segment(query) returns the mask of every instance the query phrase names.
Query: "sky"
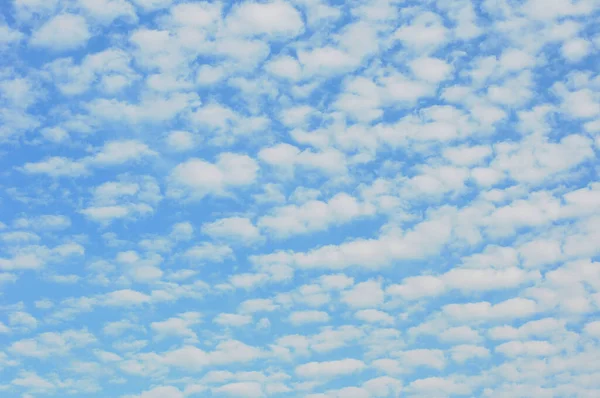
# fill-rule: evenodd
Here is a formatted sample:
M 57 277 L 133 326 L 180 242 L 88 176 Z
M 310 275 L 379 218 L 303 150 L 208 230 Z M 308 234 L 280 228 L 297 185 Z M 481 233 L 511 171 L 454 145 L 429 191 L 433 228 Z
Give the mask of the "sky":
M 600 397 L 600 191 L 600 0 L 284 0 L 250 1 L 120 0 L 5 0 L 0 2 L 0 394 L 3 398 L 82 397 L 98 398 L 291 397 L 324 398 L 416 397 Z

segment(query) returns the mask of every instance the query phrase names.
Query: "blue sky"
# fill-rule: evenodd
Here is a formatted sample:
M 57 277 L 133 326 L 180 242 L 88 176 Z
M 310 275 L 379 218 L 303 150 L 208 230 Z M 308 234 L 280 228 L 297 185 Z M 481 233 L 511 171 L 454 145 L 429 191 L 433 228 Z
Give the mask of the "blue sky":
M 0 389 L 1 397 L 114 397 L 119 398 L 262 397 L 353 398 L 391 397 L 600 397 L 600 191 L 598 155 L 600 148 L 600 0 L 367 1 L 285 0 L 250 2 L 186 2 L 175 0 L 6 0 L 0 6 Z

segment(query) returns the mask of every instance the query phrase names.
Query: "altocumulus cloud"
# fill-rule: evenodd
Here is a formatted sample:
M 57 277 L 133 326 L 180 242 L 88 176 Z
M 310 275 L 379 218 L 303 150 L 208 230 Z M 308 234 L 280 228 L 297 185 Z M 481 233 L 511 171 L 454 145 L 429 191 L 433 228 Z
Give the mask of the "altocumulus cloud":
M 394 397 L 599 397 L 600 322 L 600 185 L 597 181 L 600 140 L 600 5 L 597 0 L 498 0 L 414 1 L 253 0 L 204 2 L 177 0 L 8 0 L 0 3 L 0 188 L 0 387 L 2 397 L 178 398 L 209 397 L 389 398 Z

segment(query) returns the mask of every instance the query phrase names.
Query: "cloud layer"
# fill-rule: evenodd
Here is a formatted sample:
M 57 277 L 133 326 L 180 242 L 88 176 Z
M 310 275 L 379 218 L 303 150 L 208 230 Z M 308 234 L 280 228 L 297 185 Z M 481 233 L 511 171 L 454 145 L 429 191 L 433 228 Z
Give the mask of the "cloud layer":
M 122 398 L 263 397 L 352 398 L 400 397 L 598 397 L 600 366 L 600 191 L 598 159 L 600 148 L 600 4 L 599 0 L 362 1 L 292 0 L 205 2 L 178 0 L 12 0 L 0 4 L 0 381 L 1 397 L 117 397 Z

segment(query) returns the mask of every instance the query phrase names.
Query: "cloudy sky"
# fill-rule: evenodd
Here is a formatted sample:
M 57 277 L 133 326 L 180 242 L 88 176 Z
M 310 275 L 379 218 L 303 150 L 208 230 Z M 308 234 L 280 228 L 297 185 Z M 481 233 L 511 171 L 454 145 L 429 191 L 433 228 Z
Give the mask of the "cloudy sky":
M 266 1 L 104 0 L 3 0 L 0 5 L 0 396 L 8 398 L 74 397 L 121 398 L 267 397 L 348 398 L 393 397 L 600 397 L 600 181 L 600 0 L 270 0 Z

